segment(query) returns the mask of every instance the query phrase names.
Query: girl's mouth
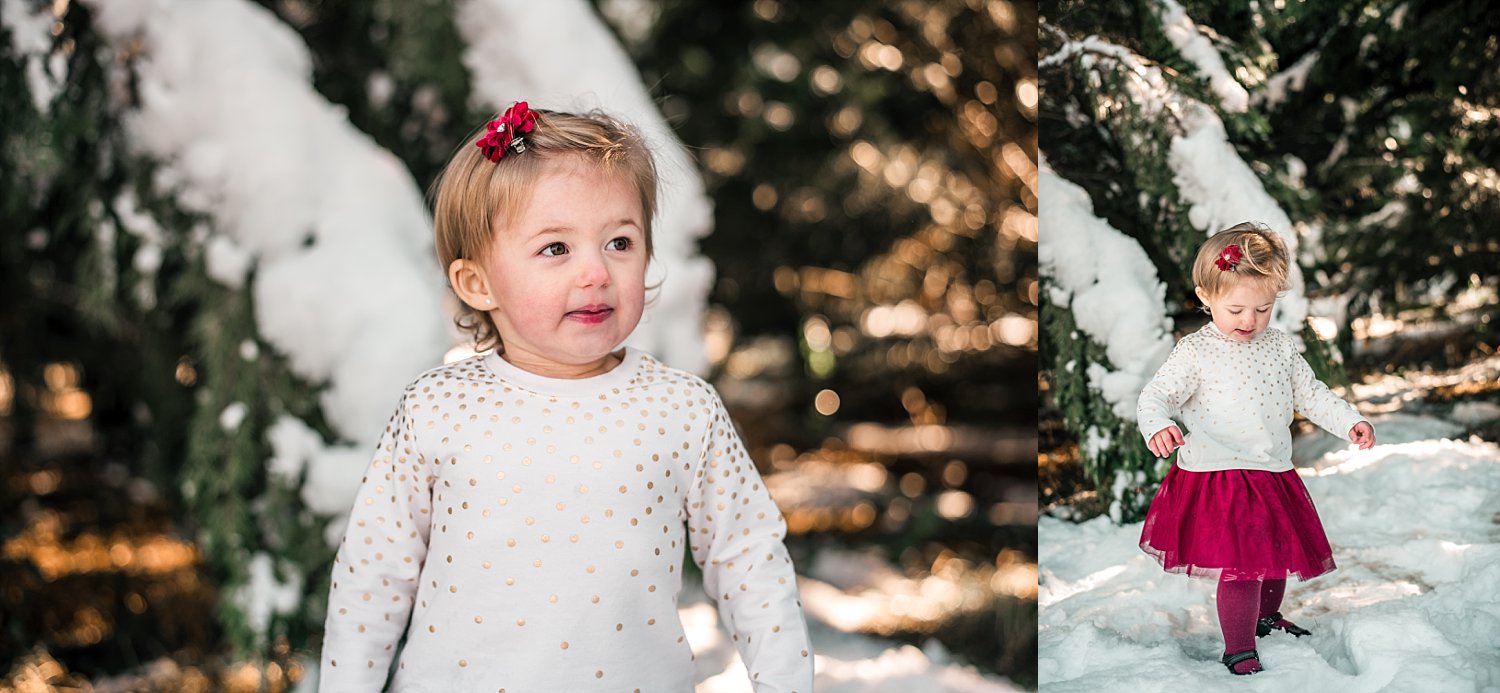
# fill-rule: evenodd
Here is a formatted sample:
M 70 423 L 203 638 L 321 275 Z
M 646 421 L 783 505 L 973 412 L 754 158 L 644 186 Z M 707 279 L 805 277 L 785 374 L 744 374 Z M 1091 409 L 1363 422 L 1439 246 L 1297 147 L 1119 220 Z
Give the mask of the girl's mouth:
M 613 308 L 606 305 L 598 304 L 594 305 L 589 305 L 566 313 L 565 317 L 587 324 L 596 324 L 607 320 L 613 314 Z

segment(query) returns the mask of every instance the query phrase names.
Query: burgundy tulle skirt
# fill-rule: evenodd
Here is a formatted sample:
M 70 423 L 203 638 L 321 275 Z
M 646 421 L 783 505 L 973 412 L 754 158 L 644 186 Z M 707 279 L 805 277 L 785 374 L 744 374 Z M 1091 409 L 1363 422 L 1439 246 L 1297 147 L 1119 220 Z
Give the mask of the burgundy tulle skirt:
M 1292 575 L 1303 581 L 1335 570 L 1332 552 L 1312 500 L 1296 471 L 1230 470 L 1207 472 L 1188 471 L 1172 466 L 1149 506 L 1139 545 L 1169 572 L 1216 579 L 1284 579 Z

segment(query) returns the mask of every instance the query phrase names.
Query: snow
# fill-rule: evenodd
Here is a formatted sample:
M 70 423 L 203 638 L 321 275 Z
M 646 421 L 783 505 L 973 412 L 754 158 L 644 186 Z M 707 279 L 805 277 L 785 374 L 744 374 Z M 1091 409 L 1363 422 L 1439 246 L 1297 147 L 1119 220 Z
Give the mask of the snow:
M 817 616 L 811 605 L 840 590 L 811 578 L 798 577 L 804 603 L 808 605 L 808 623 L 814 651 L 815 689 L 821 693 L 905 693 L 912 690 L 927 693 L 999 693 L 1025 690 L 1001 677 L 978 671 L 975 667 L 953 661 L 939 641 L 930 639 L 922 649 L 841 628 Z M 749 677 L 727 632 L 719 621 L 716 608 L 703 596 L 700 584 L 685 582 L 679 615 L 698 666 L 696 693 L 751 693 Z M 808 593 L 811 586 L 818 596 Z
M 932 597 L 934 576 L 921 580 L 908 580 L 879 560 L 851 552 L 831 551 L 819 562 L 835 579 L 841 576 L 854 583 L 844 590 L 811 577 L 799 576 L 799 587 L 807 611 L 815 668 L 815 690 L 826 693 L 1010 693 L 1025 690 L 1002 677 L 983 672 L 949 654 L 938 639 L 929 639 L 922 648 L 857 632 L 858 614 L 889 607 L 883 600 L 889 595 L 879 594 L 871 602 L 867 583 L 877 581 L 915 600 Z M 750 693 L 752 689 L 747 672 L 713 603 L 703 594 L 701 583 L 688 578 L 683 585 L 678 616 L 696 659 L 696 693 Z M 314 663 L 303 668 L 308 676 L 296 687 L 298 691 L 316 691 L 318 667 Z M 846 612 L 850 613 L 832 621 L 819 614 Z M 1027 576 L 1034 585 L 1034 571 Z
M 1053 301 L 1070 308 L 1079 329 L 1104 348 L 1113 370 L 1092 363 L 1085 372 L 1091 385 L 1109 402 L 1115 414 L 1126 421 L 1134 421 L 1137 396 L 1172 349 L 1171 324 L 1164 307 L 1165 288 L 1158 278 L 1153 264 L 1138 243 L 1093 214 L 1092 202 L 1083 189 L 1054 173 L 1043 156 L 1039 156 L 1040 224 L 1048 230 L 1046 241 L 1038 246 L 1041 273 L 1054 283 Z
M 359 476 L 363 463 L 349 464 L 349 453 L 358 449 L 361 458 L 389 415 L 391 403 L 412 375 L 437 363 L 446 339 L 442 275 L 432 267 L 428 218 L 418 186 L 397 160 L 348 123 L 343 110 L 327 102 L 313 89 L 311 59 L 299 36 L 264 9 L 232 0 L 191 2 L 137 0 L 96 4 L 100 30 L 114 44 L 140 41 L 145 54 L 137 63 L 141 106 L 126 116 L 129 146 L 163 164 L 156 183 L 184 206 L 211 219 L 205 258 L 212 276 L 229 287 L 252 291 L 260 337 L 287 357 L 292 372 L 312 383 L 328 383 L 319 400 L 328 422 L 347 445 L 331 444 L 308 455 L 311 479 Z M 316 498 L 349 485 L 309 489 Z M 340 499 L 340 514 L 353 499 L 352 487 Z M 245 284 L 251 267 L 257 272 L 253 284 Z
M 259 339 L 285 356 L 294 374 L 323 388 L 319 404 L 336 439 L 327 441 L 304 425 L 295 429 L 283 419 L 271 433 L 273 474 L 291 485 L 305 477 L 300 493 L 311 509 L 337 517 L 347 513 L 370 450 L 401 391 L 414 375 L 438 364 L 456 337 L 449 328 L 452 305 L 432 249 L 431 222 L 419 187 L 399 161 L 350 124 L 343 108 L 326 101 L 312 86 L 312 58 L 298 35 L 267 10 L 242 0 L 117 0 L 91 2 L 102 34 L 112 43 L 142 54 L 136 64 L 141 105 L 126 115 L 127 145 L 162 164 L 153 184 L 181 205 L 210 219 L 201 239 L 206 269 L 223 286 L 252 292 Z M 669 280 L 631 340 L 676 366 L 704 371 L 700 322 L 713 268 L 696 253 L 696 240 L 709 229 L 710 209 L 694 167 L 661 118 L 629 60 L 586 3 L 574 1 L 538 4 L 479 0 L 463 4 L 456 19 L 471 45 L 467 55 L 478 97 L 500 107 L 514 100 L 573 109 L 603 106 L 634 121 L 653 140 L 663 181 L 653 272 L 647 280 Z M 5 0 L 5 25 L 46 29 L 43 16 L 19 22 L 19 0 Z M 226 429 L 239 422 L 226 411 Z
M 27 88 L 33 100 L 33 106 L 41 115 L 50 112 L 50 106 L 67 74 L 67 57 L 60 51 L 53 51 L 53 35 L 50 29 L 57 20 L 50 7 L 36 12 L 27 7 L 47 7 L 24 0 L 2 0 L 0 4 L 0 30 L 8 30 L 17 55 L 24 59 Z
M 1353 386 L 1354 398 L 1362 402 L 1371 402 L 1385 409 L 1393 409 L 1422 399 L 1427 392 L 1439 389 L 1452 389 L 1461 391 L 1467 388 L 1482 388 L 1500 379 L 1500 354 L 1492 354 L 1486 358 L 1468 363 L 1452 371 L 1436 372 L 1412 371 L 1400 375 L 1392 374 L 1381 375 Z
M 1228 139 L 1223 123 L 1211 107 L 1172 90 L 1157 66 L 1125 48 L 1117 46 L 1093 35 L 1081 41 L 1069 42 L 1056 53 L 1041 60 L 1043 66 L 1080 55 L 1080 63 L 1088 70 L 1099 56 L 1118 61 L 1129 78 L 1125 84 L 1127 95 L 1145 117 L 1174 117 L 1183 131 L 1170 139 L 1168 160 L 1179 195 L 1188 208 L 1189 222 L 1207 236 L 1247 220 L 1266 225 L 1283 239 L 1292 258 L 1298 258 L 1298 241 L 1291 219 L 1274 200 Z M 1300 267 L 1293 263 L 1288 291 L 1282 295 L 1273 314 L 1272 323 L 1300 340 L 1301 326 L 1308 310 Z M 1051 239 L 1059 225 L 1044 223 Z
M 1161 0 L 1158 14 L 1164 33 L 1180 54 L 1195 65 L 1200 73 L 1207 78 L 1211 90 L 1219 97 L 1222 108 L 1230 112 L 1246 112 L 1249 106 L 1249 94 L 1234 78 L 1226 68 L 1222 58 L 1211 42 L 1199 29 L 1180 4 L 1173 0 Z
M 1286 99 L 1290 92 L 1302 90 L 1312 67 L 1316 64 L 1319 54 L 1316 50 L 1305 54 L 1286 69 L 1271 76 L 1257 93 L 1252 96 L 1252 103 L 1258 107 L 1275 108 Z
M 273 615 L 291 613 L 301 607 L 301 577 L 294 574 L 289 582 L 283 583 L 277 578 L 274 565 L 275 560 L 268 553 L 256 553 L 249 563 L 247 583 L 234 593 L 233 598 L 244 611 L 254 632 L 264 635 Z
M 1109 690 L 1150 691 L 1219 689 L 1231 685 L 1246 691 L 1316 690 L 1343 691 L 1494 691 L 1500 684 L 1500 661 L 1493 648 L 1500 639 L 1500 536 L 1493 516 L 1500 507 L 1500 446 L 1476 439 L 1450 440 L 1432 434 L 1446 422 L 1421 417 L 1374 419 L 1381 444 L 1366 452 L 1345 446 L 1298 470 L 1321 514 L 1339 569 L 1309 582 L 1289 584 L 1282 612 L 1314 633 L 1299 640 L 1280 632 L 1257 641 L 1265 672 L 1236 680 L 1217 662 L 1223 647 L 1213 602 L 1214 582 L 1167 574 L 1137 546 L 1142 524 L 1116 526 L 1103 517 L 1076 525 L 1051 517 L 1040 518 L 1040 686 L 1050 692 Z
M 598 109 L 624 119 L 642 130 L 655 153 L 661 184 L 653 236 L 655 258 L 648 276 L 648 286 L 665 279 L 666 285 L 649 304 L 640 325 L 627 343 L 654 354 L 670 365 L 703 374 L 709 366 L 701 337 L 707 296 L 714 275 L 711 263 L 696 252 L 697 240 L 709 232 L 713 210 L 695 166 L 660 113 L 627 54 L 589 4 L 583 0 L 557 0 L 541 3 L 518 0 L 467 0 L 458 4 L 454 21 L 469 45 L 463 59 L 473 76 L 474 96 L 498 112 L 516 101 L 527 101 L 534 107 L 580 112 Z
M 1289 289 L 1281 297 L 1273 314 L 1272 324 L 1295 336 L 1300 334 L 1302 324 L 1307 314 L 1307 303 L 1300 267 L 1294 263 L 1298 255 L 1298 241 L 1290 218 L 1265 189 L 1256 175 L 1230 142 L 1221 120 L 1207 106 L 1194 102 L 1183 109 L 1184 134 L 1173 139 L 1168 162 L 1174 172 L 1174 181 L 1183 200 L 1189 204 L 1189 218 L 1194 226 L 1210 234 L 1245 221 L 1264 224 L 1281 237 L 1293 262 L 1289 276 Z
M 1460 403 L 1454 406 L 1450 416 L 1455 422 L 1468 427 L 1474 427 L 1500 419 L 1500 405 L 1490 402 L 1474 401 Z
M 242 402 L 233 402 L 224 408 L 220 413 L 219 422 L 221 429 L 227 433 L 232 433 L 236 431 L 248 413 L 248 407 Z

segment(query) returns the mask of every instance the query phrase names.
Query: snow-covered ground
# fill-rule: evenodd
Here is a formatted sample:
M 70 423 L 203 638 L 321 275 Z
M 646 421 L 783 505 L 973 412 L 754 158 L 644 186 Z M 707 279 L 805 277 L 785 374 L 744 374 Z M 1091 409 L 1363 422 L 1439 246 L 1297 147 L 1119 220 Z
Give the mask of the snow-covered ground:
M 808 623 L 815 653 L 815 690 L 824 693 L 1000 693 L 1025 690 L 998 676 L 981 672 L 971 666 L 951 660 L 945 648 L 934 638 L 921 649 L 906 644 L 867 635 L 845 632 L 816 616 L 814 608 L 808 608 Z M 696 693 L 750 693 L 752 689 L 746 671 L 726 631 L 720 624 L 716 610 L 697 585 L 685 585 L 680 615 L 688 639 L 697 657 L 698 671 Z M 809 583 L 828 587 L 810 578 L 799 579 L 807 601 Z
M 1077 525 L 1048 516 L 1040 518 L 1039 687 L 1045 692 L 1208 690 L 1280 691 L 1397 692 L 1500 691 L 1500 446 L 1477 439 L 1445 439 L 1465 426 L 1411 415 L 1373 416 L 1380 444 L 1367 452 L 1341 447 L 1299 464 L 1299 472 L 1317 505 L 1339 568 L 1310 582 L 1290 582 L 1281 611 L 1314 634 L 1300 639 L 1279 632 L 1257 641 L 1265 671 L 1252 677 L 1234 677 L 1217 661 L 1223 650 L 1213 599 L 1215 582 L 1166 573 L 1137 547 L 1141 524 L 1116 527 L 1103 517 Z M 1314 437 L 1298 444 L 1320 444 Z
M 934 637 L 921 648 L 892 640 L 856 633 L 835 625 L 840 611 L 863 611 L 851 602 L 860 601 L 862 595 L 852 595 L 814 577 L 798 576 L 816 661 L 815 690 L 821 693 L 1012 693 L 1026 690 L 998 675 L 986 673 L 958 660 Z M 703 592 L 700 583 L 689 580 L 684 583 L 679 613 L 685 634 L 697 658 L 696 693 L 752 693 L 748 675 L 727 630 L 722 626 L 716 609 Z M 849 568 L 868 568 L 868 557 L 840 553 L 829 560 L 820 561 L 822 572 L 836 572 Z M 317 662 L 307 661 L 307 677 L 297 686 L 297 693 L 312 693 L 317 687 Z

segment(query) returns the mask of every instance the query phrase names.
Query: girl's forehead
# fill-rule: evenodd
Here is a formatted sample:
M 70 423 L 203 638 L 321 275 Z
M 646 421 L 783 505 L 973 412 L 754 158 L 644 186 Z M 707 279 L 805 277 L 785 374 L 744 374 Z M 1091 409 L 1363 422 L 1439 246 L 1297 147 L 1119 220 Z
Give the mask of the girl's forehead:
M 1259 306 L 1274 302 L 1277 297 L 1277 292 L 1260 282 L 1248 281 L 1240 281 L 1221 292 L 1219 296 L 1214 297 L 1217 302 L 1231 304 Z

